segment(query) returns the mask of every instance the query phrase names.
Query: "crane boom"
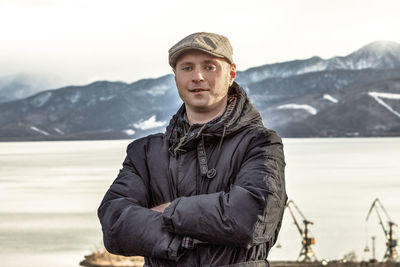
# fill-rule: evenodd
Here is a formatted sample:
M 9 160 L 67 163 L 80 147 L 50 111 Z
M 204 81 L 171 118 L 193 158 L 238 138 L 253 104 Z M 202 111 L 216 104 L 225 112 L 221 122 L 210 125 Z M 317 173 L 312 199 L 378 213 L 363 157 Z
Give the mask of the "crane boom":
M 389 261 L 393 261 L 397 260 L 398 256 L 396 249 L 397 243 L 397 239 L 394 238 L 394 229 L 393 231 L 394 226 L 398 226 L 391 219 L 389 215 L 381 202 L 377 197 L 373 202 L 369 210 L 367 217 L 366 216 L 366 220 L 367 222 L 374 207 L 379 220 L 379 224 L 380 224 L 384 232 L 386 240 L 387 240 L 386 245 L 387 248 L 384 256 L 384 260 Z M 389 225 L 389 230 L 386 229 L 381 215 L 379 211 L 378 207 L 381 209 L 386 217 L 388 225 Z
M 299 254 L 298 259 L 298 260 L 303 257 L 303 262 L 310 262 L 314 260 L 315 261 L 317 260 L 311 246 L 315 244 L 315 238 L 311 236 L 309 231 L 308 226 L 314 223 L 308 220 L 307 219 L 297 206 L 292 200 L 289 200 L 286 206 L 289 210 L 289 211 L 298 230 L 302 238 L 302 248 Z M 304 231 L 301 227 L 298 220 L 296 218 L 294 211 L 291 207 L 292 204 L 296 210 L 301 217 L 302 217 L 304 226 Z
M 303 232 L 293 212 L 290 206 L 289 205 L 290 200 L 287 205 L 287 209 L 288 208 L 291 215 L 294 221 L 294 223 L 296 226 L 301 235 L 303 236 Z

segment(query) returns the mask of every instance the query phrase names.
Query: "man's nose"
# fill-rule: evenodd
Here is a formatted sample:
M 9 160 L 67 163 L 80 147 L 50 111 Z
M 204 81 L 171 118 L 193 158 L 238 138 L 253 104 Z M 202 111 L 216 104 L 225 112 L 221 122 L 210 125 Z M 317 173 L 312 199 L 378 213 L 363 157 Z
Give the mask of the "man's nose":
M 196 83 L 204 80 L 204 77 L 202 72 L 200 68 L 196 68 L 195 70 L 194 68 L 192 79 L 193 82 L 197 82 Z

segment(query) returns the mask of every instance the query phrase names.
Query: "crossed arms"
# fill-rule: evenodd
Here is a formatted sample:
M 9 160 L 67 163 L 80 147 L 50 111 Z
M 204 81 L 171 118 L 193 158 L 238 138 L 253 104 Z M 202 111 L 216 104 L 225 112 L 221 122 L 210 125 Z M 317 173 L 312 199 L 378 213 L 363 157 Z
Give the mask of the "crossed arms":
M 102 226 L 105 246 L 112 253 L 130 256 L 137 255 L 172 260 L 177 260 L 184 251 L 179 249 L 183 236 L 189 236 L 204 242 L 221 245 L 243 247 L 247 248 L 257 244 L 267 242 L 274 238 L 275 232 L 281 220 L 286 199 L 284 180 L 284 168 L 283 147 L 280 139 L 276 134 L 269 132 L 262 132 L 251 142 L 242 165 L 228 193 L 222 192 L 185 197 L 180 197 L 169 203 L 156 207 L 150 207 L 149 182 L 141 173 L 141 161 L 145 160 L 145 154 L 142 148 L 134 142 L 128 148 L 128 154 L 119 175 L 107 192 L 99 208 L 98 213 Z

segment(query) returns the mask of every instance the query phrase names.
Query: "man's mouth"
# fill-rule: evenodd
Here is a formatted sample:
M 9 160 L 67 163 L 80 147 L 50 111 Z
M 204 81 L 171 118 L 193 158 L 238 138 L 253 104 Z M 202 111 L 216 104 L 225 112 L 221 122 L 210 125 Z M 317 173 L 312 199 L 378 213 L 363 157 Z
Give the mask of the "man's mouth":
M 194 89 L 189 90 L 192 92 L 196 92 L 209 91 L 207 89 L 199 88 L 196 88 Z

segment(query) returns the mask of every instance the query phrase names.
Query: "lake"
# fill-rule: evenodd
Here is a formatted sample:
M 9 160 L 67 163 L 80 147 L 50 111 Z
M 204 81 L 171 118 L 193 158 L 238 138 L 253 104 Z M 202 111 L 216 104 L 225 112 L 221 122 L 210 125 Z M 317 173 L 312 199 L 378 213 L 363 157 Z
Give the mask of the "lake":
M 96 214 L 97 208 L 109 186 L 115 178 L 121 166 L 129 140 L 109 141 L 18 142 L 0 143 L 0 266 L 68 266 L 77 267 L 85 255 L 102 242 L 101 229 Z M 373 200 L 378 196 L 394 222 L 400 223 L 400 138 L 334 138 L 330 139 L 284 139 L 286 161 L 287 165 L 286 171 L 287 191 L 290 199 L 294 200 L 307 219 L 315 223 L 309 227 L 316 240 L 314 250 L 318 259 L 335 259 L 353 251 L 357 254 L 359 260 L 367 259 L 371 256 L 362 251 L 367 244 L 371 249 L 371 237 L 376 236 L 376 252 L 378 259 L 382 258 L 385 251 L 385 238 L 375 212 L 371 216 L 367 224 L 365 219 Z M 270 253 L 269 260 L 296 260 L 301 248 L 301 238 L 288 211 L 286 211 L 279 240 L 281 248 L 274 247 Z M 302 219 L 296 214 L 300 223 Z M 397 227 L 396 238 L 399 232 Z

